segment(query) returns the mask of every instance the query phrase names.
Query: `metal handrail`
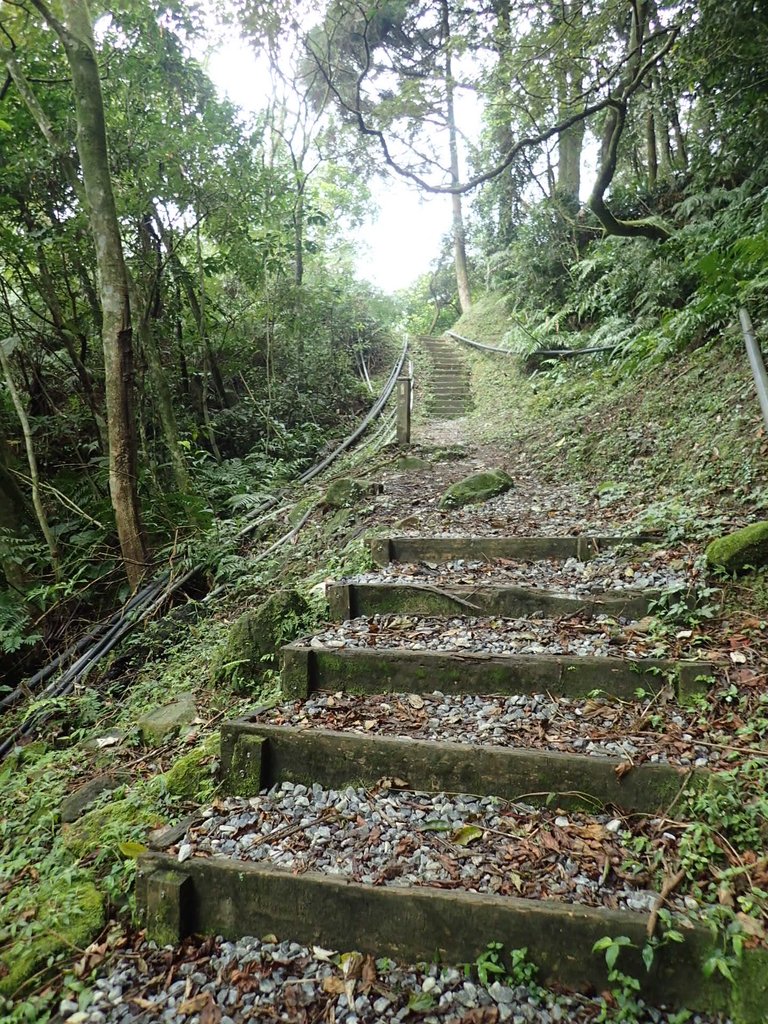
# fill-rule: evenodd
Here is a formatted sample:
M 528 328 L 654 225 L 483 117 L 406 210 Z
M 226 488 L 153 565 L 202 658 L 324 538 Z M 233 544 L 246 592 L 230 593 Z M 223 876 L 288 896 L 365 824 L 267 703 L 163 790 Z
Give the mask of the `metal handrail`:
M 746 308 L 740 307 L 739 316 L 746 348 L 752 371 L 765 425 L 768 430 L 768 373 L 766 369 L 761 348 L 755 335 L 753 324 Z

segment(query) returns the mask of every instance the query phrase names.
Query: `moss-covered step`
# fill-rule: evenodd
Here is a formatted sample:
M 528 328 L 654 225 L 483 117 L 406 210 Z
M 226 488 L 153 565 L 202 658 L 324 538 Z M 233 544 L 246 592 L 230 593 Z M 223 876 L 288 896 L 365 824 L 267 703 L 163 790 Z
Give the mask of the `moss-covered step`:
M 311 946 L 345 950 L 353 949 L 408 962 L 433 961 L 454 964 L 473 962 L 487 947 L 490 937 L 508 949 L 526 948 L 541 983 L 585 991 L 602 991 L 609 988 L 604 955 L 592 951 L 595 943 L 606 936 L 629 938 L 618 965 L 622 971 L 639 980 L 642 994 L 648 1001 L 705 1012 L 729 1010 L 730 987 L 716 977 L 704 978 L 701 967 L 714 950 L 711 933 L 699 924 L 683 931 L 684 942 L 663 944 L 657 949 L 650 971 L 644 967 L 640 953 L 646 942 L 647 914 L 547 901 L 405 886 L 373 886 L 309 871 L 298 875 L 269 866 L 224 858 L 193 857 L 181 864 L 169 855 L 148 852 L 140 858 L 136 897 L 149 937 L 160 943 L 177 942 L 187 934 L 220 935 L 231 941 L 246 935 L 272 934 Z M 767 989 L 763 960 L 758 971 L 750 972 L 752 1010 L 762 1013 Z M 759 1024 L 765 1017 L 744 1014 L 734 1018 L 741 1024 Z
M 555 696 L 584 697 L 598 691 L 623 699 L 633 699 L 638 688 L 653 692 L 660 690 L 670 679 L 681 702 L 706 692 L 715 669 L 712 663 L 661 659 L 631 660 L 605 656 L 529 655 L 497 655 L 475 652 L 414 651 L 409 649 L 333 648 L 295 643 L 282 648 L 282 692 L 286 699 L 304 698 L 315 690 L 343 691 L 358 694 L 392 692 L 466 694 L 498 694 L 549 693 Z
M 614 805 L 627 812 L 662 813 L 686 786 L 705 787 L 713 773 L 700 769 L 682 768 L 667 764 L 641 764 L 622 774 L 619 759 L 537 749 L 465 744 L 276 725 L 243 719 L 228 722 L 221 731 L 221 779 L 227 794 L 247 798 L 284 781 L 337 789 L 352 785 L 373 785 L 382 778 L 401 778 L 414 790 L 429 792 L 462 792 L 542 805 L 556 795 L 558 806 L 594 810 L 596 806 Z
M 372 559 L 376 564 L 386 565 L 393 561 L 408 563 L 440 563 L 457 559 L 478 560 L 506 559 L 529 561 L 550 559 L 560 561 L 573 557 L 586 562 L 602 551 L 626 544 L 630 545 L 642 543 L 646 538 L 590 535 L 584 534 L 575 536 L 519 536 L 511 537 L 495 536 L 415 537 L 397 536 L 369 538 L 368 544 Z
M 435 616 L 465 614 L 480 616 L 518 617 L 539 613 L 552 618 L 582 612 L 589 615 L 604 614 L 638 620 L 647 615 L 649 602 L 659 597 L 659 591 L 621 591 L 573 596 L 546 589 L 496 585 L 475 585 L 431 586 L 414 583 L 334 584 L 329 584 L 325 592 L 333 621 L 344 621 L 358 616 L 391 613 Z

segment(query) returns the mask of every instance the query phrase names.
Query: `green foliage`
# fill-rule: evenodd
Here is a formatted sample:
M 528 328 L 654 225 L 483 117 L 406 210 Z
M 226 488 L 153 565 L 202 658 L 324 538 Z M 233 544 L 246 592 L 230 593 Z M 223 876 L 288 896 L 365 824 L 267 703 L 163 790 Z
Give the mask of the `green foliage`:
M 594 942 L 592 953 L 603 953 L 608 971 L 611 1001 L 600 998 L 601 1010 L 596 1020 L 600 1022 L 614 1022 L 618 1024 L 641 1024 L 646 1018 L 646 1005 L 640 997 L 641 984 L 638 978 L 620 969 L 618 962 L 622 950 L 637 948 L 630 938 L 624 935 L 614 936 L 605 936 Z M 639 952 L 646 971 L 650 972 L 654 964 L 656 953 L 660 946 L 685 941 L 682 932 L 666 926 L 662 939 L 653 938 L 644 944 Z M 692 1016 L 689 1011 L 683 1010 L 668 1016 L 669 1024 L 683 1024 Z M 662 919 L 668 924 L 670 919 L 668 914 L 661 914 Z
M 480 954 L 473 965 L 465 965 L 465 973 L 473 973 L 482 985 L 487 986 L 496 981 L 511 988 L 526 987 L 533 999 L 540 999 L 543 995 L 543 990 L 536 984 L 537 967 L 527 959 L 528 951 L 526 947 L 510 949 L 506 956 L 501 942 L 490 942 L 485 951 Z

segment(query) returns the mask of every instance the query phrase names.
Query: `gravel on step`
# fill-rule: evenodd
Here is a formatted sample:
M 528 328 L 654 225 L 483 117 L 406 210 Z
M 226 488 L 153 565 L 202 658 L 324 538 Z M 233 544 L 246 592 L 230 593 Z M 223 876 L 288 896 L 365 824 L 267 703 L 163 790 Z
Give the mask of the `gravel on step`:
M 710 732 L 698 713 L 666 702 L 664 695 L 641 704 L 601 698 L 573 699 L 542 694 L 503 696 L 388 694 L 360 695 L 318 692 L 304 700 L 288 702 L 262 711 L 251 720 L 303 729 L 320 728 L 337 731 L 464 744 L 561 751 L 600 757 L 617 757 L 636 765 L 646 762 L 699 767 L 732 767 L 735 759 L 733 735 Z M 749 759 L 755 751 L 746 748 L 739 759 Z
M 469 534 L 480 536 L 531 535 L 559 536 L 583 533 L 621 535 L 632 533 L 628 523 L 636 518 L 637 509 L 603 508 L 592 493 L 572 485 L 539 484 L 530 478 L 522 478 L 514 474 L 515 486 L 504 494 L 479 504 L 456 510 L 444 510 L 433 507 L 422 512 L 418 524 L 396 531 L 401 535 L 443 537 L 456 537 Z
M 513 655 L 611 656 L 632 659 L 669 656 L 673 646 L 675 657 L 696 658 L 699 653 L 684 638 L 672 639 L 656 637 L 645 631 L 643 625 L 601 615 L 585 618 L 573 616 L 558 619 L 467 617 L 447 618 L 379 614 L 372 616 L 362 616 L 328 627 L 311 638 L 310 646 L 321 648 L 364 648 Z
M 352 787 L 336 790 L 285 782 L 251 799 L 225 799 L 202 811 L 203 818 L 171 852 L 186 861 L 190 856 L 221 857 L 264 864 L 295 873 L 311 870 L 371 885 L 420 886 L 557 901 L 647 913 L 656 904 L 656 865 L 675 861 L 684 824 L 636 815 L 629 819 L 513 804 L 496 798 L 456 794 L 430 794 L 388 788 L 393 780 L 386 780 L 372 790 Z M 667 901 L 670 907 L 684 909 L 683 895 L 674 894 Z M 632 852 L 641 836 L 641 853 Z
M 684 552 L 659 550 L 641 558 L 616 555 L 612 552 L 604 552 L 586 563 L 573 557 L 566 560 L 517 561 L 508 559 L 474 560 L 458 559 L 441 563 L 391 563 L 386 567 L 347 578 L 341 582 L 357 584 L 410 583 L 434 586 L 522 586 L 549 589 L 575 596 L 612 591 L 676 588 L 687 588 L 692 582 L 692 559 Z
M 153 944 L 139 941 L 119 954 L 94 980 L 92 1004 L 76 1017 L 78 1024 L 114 1024 L 151 1021 L 163 1024 L 191 1024 L 205 1021 L 217 1024 L 240 1024 L 252 1021 L 284 1021 L 297 1024 L 331 1020 L 338 1024 L 399 1024 L 421 1020 L 422 1024 L 555 1024 L 568 1021 L 583 1024 L 596 1020 L 600 1000 L 557 994 L 509 977 L 481 984 L 476 971 L 444 965 L 419 966 L 399 965 L 386 958 L 305 946 L 269 935 L 259 939 L 248 935 L 233 943 L 219 939 L 190 940 L 181 946 L 157 949 Z M 644 1008 L 638 1024 L 666 1024 L 670 1017 L 661 1009 Z M 689 1024 L 726 1024 L 721 1017 L 692 1016 Z M 509 966 L 509 951 L 504 951 L 504 959 Z M 68 1018 L 68 1004 L 61 1018 Z

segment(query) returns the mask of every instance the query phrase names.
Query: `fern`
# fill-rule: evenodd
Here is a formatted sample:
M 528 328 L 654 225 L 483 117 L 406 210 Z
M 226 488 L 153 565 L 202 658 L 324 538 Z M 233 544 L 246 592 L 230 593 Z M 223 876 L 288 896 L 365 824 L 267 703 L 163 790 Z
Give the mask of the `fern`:
M 5 654 L 13 654 L 26 647 L 31 647 L 38 643 L 42 638 L 40 634 L 29 630 L 31 619 L 28 607 L 21 596 L 14 591 L 0 591 L 0 650 Z

